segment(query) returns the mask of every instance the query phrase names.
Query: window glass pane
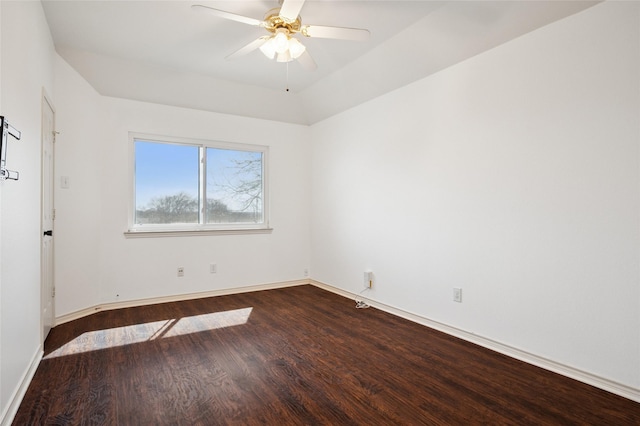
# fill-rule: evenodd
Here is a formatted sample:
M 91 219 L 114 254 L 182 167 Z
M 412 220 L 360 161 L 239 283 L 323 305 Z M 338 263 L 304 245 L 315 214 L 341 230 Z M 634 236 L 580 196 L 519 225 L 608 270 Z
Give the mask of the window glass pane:
M 197 146 L 191 146 L 143 141 L 135 140 L 135 224 L 198 223 L 199 199 L 199 151 Z
M 205 215 L 207 223 L 263 223 L 263 154 L 259 152 L 254 152 L 213 148 L 206 148 L 206 155 L 207 173 L 206 180 L 206 211 Z

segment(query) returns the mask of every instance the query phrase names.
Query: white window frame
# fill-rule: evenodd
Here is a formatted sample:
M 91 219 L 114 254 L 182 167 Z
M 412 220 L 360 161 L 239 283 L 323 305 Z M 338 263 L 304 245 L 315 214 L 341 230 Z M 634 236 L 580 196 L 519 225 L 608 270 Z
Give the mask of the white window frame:
M 269 180 L 268 176 L 269 146 L 175 137 L 129 132 L 129 175 L 128 184 L 129 188 L 128 219 L 128 229 L 124 234 L 128 238 L 208 235 L 256 233 L 269 233 L 273 230 L 269 225 Z M 218 223 L 178 224 L 135 224 L 136 199 L 135 188 L 135 144 L 136 140 L 171 144 L 178 145 L 195 146 L 199 148 L 204 148 L 206 157 L 206 148 L 223 149 L 262 153 L 262 169 L 263 223 Z M 203 200 L 206 193 L 206 179 L 204 167 L 199 167 L 199 177 L 200 181 L 199 200 Z

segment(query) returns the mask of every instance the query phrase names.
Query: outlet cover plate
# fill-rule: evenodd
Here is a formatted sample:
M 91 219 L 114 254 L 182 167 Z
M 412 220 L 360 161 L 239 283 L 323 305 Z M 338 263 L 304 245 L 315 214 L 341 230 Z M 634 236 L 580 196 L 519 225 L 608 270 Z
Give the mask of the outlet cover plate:
M 453 298 L 454 302 L 462 303 L 462 289 L 460 288 L 453 288 Z

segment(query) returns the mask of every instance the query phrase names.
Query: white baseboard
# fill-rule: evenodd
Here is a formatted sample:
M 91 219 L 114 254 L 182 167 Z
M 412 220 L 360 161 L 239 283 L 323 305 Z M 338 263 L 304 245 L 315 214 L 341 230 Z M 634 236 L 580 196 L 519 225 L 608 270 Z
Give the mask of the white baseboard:
M 32 358 L 28 368 L 24 373 L 17 388 L 14 391 L 5 410 L 0 418 L 0 425 L 5 426 L 11 425 L 16 415 L 22 401 L 31 382 L 39 364 L 43 356 L 43 350 L 40 346 Z
M 640 403 L 640 390 L 554 361 L 536 355 L 470 332 L 438 322 L 422 316 L 405 311 L 401 309 L 366 298 L 366 302 L 373 307 L 411 321 L 437 330 L 511 357 L 519 360 L 582 382 Z M 358 295 L 315 280 L 311 280 L 311 284 L 323 289 L 348 298 L 355 299 Z
M 56 317 L 55 322 L 55 326 L 68 322 L 85 317 L 97 312 L 125 308 L 172 302 L 198 299 L 217 296 L 235 294 L 289 287 L 301 285 L 310 284 L 310 279 L 298 280 L 239 287 L 176 295 L 150 298 L 101 304 Z

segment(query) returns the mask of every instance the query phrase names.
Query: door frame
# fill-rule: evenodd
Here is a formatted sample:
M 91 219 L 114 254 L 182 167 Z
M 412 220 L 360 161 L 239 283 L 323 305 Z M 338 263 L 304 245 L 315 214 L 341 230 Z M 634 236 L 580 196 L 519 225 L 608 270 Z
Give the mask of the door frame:
M 40 318 L 40 324 L 41 342 L 44 348 L 44 343 L 46 336 L 44 330 L 45 325 L 44 310 L 46 305 L 45 298 L 46 297 L 51 297 L 51 329 L 55 324 L 55 244 L 53 239 L 51 242 L 51 264 L 49 273 L 52 293 L 48 296 L 44 295 L 46 290 L 45 285 L 46 282 L 43 253 L 43 245 L 45 226 L 43 218 L 44 214 L 44 196 L 46 188 L 45 181 L 45 168 L 44 147 L 45 139 L 44 112 L 47 107 L 52 111 L 52 126 L 54 131 L 51 152 L 52 157 L 51 164 L 51 181 L 49 187 L 51 191 L 50 195 L 52 214 L 52 221 L 51 228 L 54 229 L 55 215 L 55 200 L 54 196 L 55 190 L 55 124 L 56 111 L 51 98 L 43 87 L 42 91 L 41 108 L 41 171 L 40 218 L 41 222 L 40 231 L 40 272 L 41 278 L 40 291 L 41 295 Z

